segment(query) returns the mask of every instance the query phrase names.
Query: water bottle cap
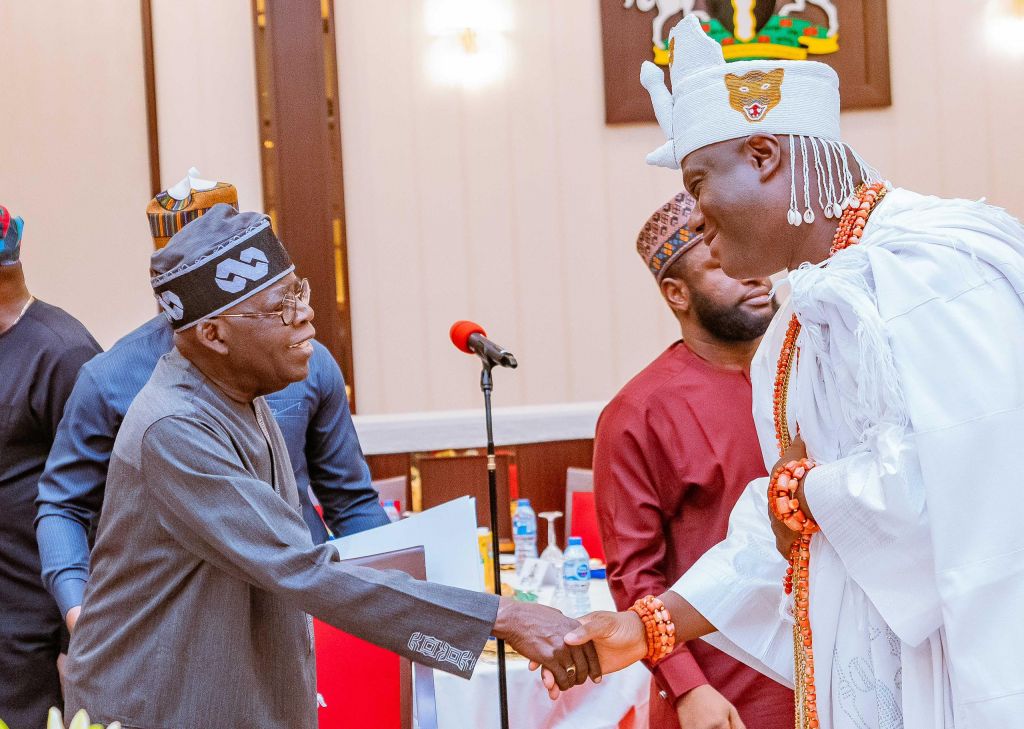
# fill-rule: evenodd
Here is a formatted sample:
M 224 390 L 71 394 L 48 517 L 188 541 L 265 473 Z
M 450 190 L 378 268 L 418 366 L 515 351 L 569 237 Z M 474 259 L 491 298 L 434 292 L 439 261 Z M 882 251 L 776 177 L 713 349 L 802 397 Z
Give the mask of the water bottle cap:
M 570 536 L 568 542 L 568 546 L 582 546 L 582 538 L 577 536 Z
M 530 506 L 530 500 L 527 498 L 520 498 L 518 499 L 517 500 L 517 505 L 520 506 Z

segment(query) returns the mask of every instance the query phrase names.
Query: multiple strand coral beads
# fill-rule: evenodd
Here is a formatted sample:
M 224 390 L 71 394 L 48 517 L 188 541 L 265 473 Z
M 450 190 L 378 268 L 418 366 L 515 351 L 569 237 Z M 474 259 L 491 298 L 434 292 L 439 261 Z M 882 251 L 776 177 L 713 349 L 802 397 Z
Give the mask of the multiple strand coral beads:
M 675 627 L 666 608 L 660 599 L 650 594 L 637 600 L 629 609 L 639 616 L 644 626 L 647 646 L 647 652 L 644 659 L 654 664 L 671 654 L 675 645 Z
M 820 725 L 817 715 L 811 626 L 809 619 L 809 558 L 811 537 L 819 528 L 804 512 L 796 496 L 798 485 L 815 464 L 809 458 L 787 463 L 774 474 L 769 486 L 769 506 L 776 518 L 799 535 L 792 545 L 784 585 L 786 594 L 794 593 L 794 640 L 796 729 L 818 729 Z M 792 443 L 787 416 L 787 401 L 793 365 L 799 354 L 796 342 L 800 332 L 800 323 L 794 313 L 790 320 L 779 357 L 773 395 L 773 412 L 779 455 L 784 455 Z M 883 182 L 858 187 L 842 215 L 829 252 L 829 256 L 860 242 L 868 218 L 877 203 L 885 196 L 887 188 Z
M 787 526 L 790 530 L 799 534 L 811 534 L 817 531 L 817 525 L 805 515 L 796 496 L 800 481 L 816 464 L 807 457 L 784 464 L 772 477 L 769 505 L 776 518 Z

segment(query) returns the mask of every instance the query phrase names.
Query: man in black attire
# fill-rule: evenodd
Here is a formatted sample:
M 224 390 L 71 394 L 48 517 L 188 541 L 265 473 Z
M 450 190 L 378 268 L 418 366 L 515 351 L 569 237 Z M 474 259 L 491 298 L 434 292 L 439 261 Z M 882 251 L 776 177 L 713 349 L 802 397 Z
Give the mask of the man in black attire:
M 63 705 L 56 662 L 61 649 L 62 615 L 41 582 L 39 557 L 33 526 L 38 482 L 66 403 L 80 366 L 101 350 L 97 343 L 77 320 L 62 310 L 32 297 L 27 287 L 19 257 L 23 222 L 0 205 L 0 505 L 2 544 L 0 551 L 0 718 L 12 729 L 37 729 L 46 725 L 48 707 Z

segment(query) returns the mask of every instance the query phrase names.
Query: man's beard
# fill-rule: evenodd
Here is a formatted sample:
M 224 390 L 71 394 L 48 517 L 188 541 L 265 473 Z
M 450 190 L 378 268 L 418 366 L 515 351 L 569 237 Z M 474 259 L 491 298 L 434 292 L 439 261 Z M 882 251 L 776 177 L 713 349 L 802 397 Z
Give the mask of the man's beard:
M 726 306 L 713 301 L 698 291 L 691 289 L 691 302 L 698 319 L 707 331 L 720 340 L 732 342 L 749 342 L 762 336 L 767 329 L 778 306 L 773 296 L 770 310 L 760 313 L 756 313 L 745 310 L 738 305 Z

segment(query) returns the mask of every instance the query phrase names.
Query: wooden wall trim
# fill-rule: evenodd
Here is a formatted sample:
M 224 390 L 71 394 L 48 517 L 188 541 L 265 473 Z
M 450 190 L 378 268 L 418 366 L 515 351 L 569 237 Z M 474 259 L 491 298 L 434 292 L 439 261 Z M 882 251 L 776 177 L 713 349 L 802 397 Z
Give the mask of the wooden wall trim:
M 283 0 L 253 0 L 261 162 L 265 208 L 296 265 L 297 272 L 310 280 L 318 340 L 325 345 L 339 363 L 348 385 L 350 406 L 355 411 L 355 383 L 352 350 L 352 332 L 347 270 L 348 262 L 344 220 L 344 205 L 333 8 L 333 2 L 287 2 Z
M 152 7 L 151 0 L 140 0 L 142 40 L 146 109 L 149 171 L 150 175 L 150 192 L 153 197 L 162 190 L 160 168 L 158 125 L 153 34 Z

